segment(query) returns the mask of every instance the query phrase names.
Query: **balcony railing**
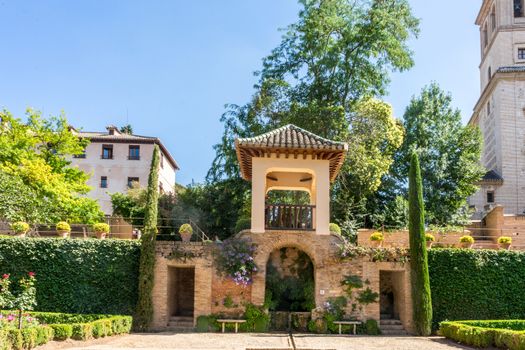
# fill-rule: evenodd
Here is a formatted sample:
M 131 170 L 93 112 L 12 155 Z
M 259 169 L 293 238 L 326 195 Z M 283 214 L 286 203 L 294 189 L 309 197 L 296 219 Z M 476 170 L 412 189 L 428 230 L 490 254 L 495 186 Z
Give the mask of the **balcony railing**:
M 271 230 L 273 229 L 278 230 L 314 230 L 314 225 L 313 220 L 315 213 L 315 205 L 280 204 L 267 204 L 265 210 L 265 228 Z

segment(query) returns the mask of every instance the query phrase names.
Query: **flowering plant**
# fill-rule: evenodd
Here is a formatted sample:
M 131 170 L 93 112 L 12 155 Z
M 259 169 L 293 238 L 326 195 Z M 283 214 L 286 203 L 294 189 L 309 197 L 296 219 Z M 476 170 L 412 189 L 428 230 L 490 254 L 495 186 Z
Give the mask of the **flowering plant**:
M 372 262 L 384 262 L 407 263 L 409 260 L 409 249 L 397 247 L 387 248 L 375 248 L 359 246 L 347 242 L 343 244 L 339 245 L 339 260 L 351 260 L 355 258 L 366 257 Z
M 24 310 L 32 310 L 36 304 L 35 272 L 29 272 L 27 277 L 24 277 L 19 280 L 20 292 L 15 296 L 10 289 L 10 274 L 3 274 L 0 280 L 0 308 L 7 309 L 13 309 L 18 310 L 18 328 L 21 328 L 23 321 L 22 314 Z M 12 321 L 8 314 L 7 321 Z
M 216 258 L 217 268 L 219 272 L 229 277 L 238 285 L 248 286 L 252 281 L 251 277 L 252 273 L 257 271 L 257 267 L 254 261 L 253 255 L 255 251 L 256 245 L 247 239 L 237 239 L 233 238 L 220 243 L 217 251 Z
M 20 234 L 28 232 L 30 228 L 29 224 L 28 224 L 25 222 L 19 221 L 21 222 L 15 222 L 11 224 L 11 227 L 14 232 L 18 234 Z

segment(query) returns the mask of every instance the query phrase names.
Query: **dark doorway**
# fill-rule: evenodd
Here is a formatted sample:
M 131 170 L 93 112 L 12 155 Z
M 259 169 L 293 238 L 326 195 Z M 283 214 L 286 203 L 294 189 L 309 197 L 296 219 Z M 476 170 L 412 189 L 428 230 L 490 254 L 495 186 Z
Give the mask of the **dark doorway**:
M 380 271 L 380 313 L 381 319 L 394 319 L 399 320 L 399 309 L 401 302 L 400 298 L 402 293 L 403 285 L 402 287 L 403 274 L 402 272 L 388 271 Z
M 193 267 L 189 268 L 180 268 L 176 267 L 174 268 L 170 268 L 169 279 L 169 290 L 170 312 L 171 316 L 184 316 L 193 317 L 194 309 L 194 297 L 195 275 L 195 270 Z

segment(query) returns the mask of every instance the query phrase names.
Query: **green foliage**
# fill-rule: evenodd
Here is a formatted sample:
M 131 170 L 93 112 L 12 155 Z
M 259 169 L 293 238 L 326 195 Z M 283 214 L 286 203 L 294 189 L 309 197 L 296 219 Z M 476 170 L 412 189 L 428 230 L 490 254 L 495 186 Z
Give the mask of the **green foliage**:
M 251 281 L 252 273 L 258 270 L 253 258 L 256 247 L 257 246 L 248 239 L 235 238 L 231 238 L 219 244 L 215 256 L 215 262 L 217 267 L 217 271 L 221 274 L 232 279 L 237 285 L 247 286 Z
M 38 278 L 36 295 L 37 305 L 37 310 L 53 310 L 61 312 L 88 313 L 105 313 L 132 314 L 137 296 L 137 284 L 139 249 L 139 245 L 136 241 L 118 240 L 60 240 L 53 238 L 41 238 L 29 239 L 0 237 L 0 264 L 3 272 L 11 274 L 12 278 L 17 279 L 26 276 L 28 270 L 34 272 Z
M 87 144 L 87 140 L 79 138 L 71 132 L 64 116 L 43 119 L 38 111 L 27 110 L 27 122 L 23 122 L 4 110 L 0 114 L 2 125 L 0 133 L 0 218 L 10 221 L 22 220 L 32 223 L 51 223 L 67 219 L 73 222 L 90 223 L 100 219 L 103 215 L 96 201 L 84 196 L 90 189 L 86 182 L 90 176 L 77 167 L 72 167 L 68 158 L 73 155 L 82 153 Z
M 181 225 L 179 229 L 179 233 L 193 233 L 193 229 L 191 225 L 186 223 L 186 224 Z
M 155 260 L 155 245 L 157 230 L 158 208 L 158 199 L 159 195 L 158 188 L 158 183 L 160 155 L 159 147 L 155 145 L 151 163 L 148 185 L 144 223 L 144 233 L 141 239 L 141 250 L 139 268 L 138 299 L 133 325 L 135 330 L 143 332 L 148 330 L 153 317 L 153 303 L 151 294 L 153 289 Z
M 341 235 L 341 230 L 340 226 L 335 223 L 330 223 L 329 226 L 329 230 L 331 233 L 335 233 L 339 235 Z
M 93 225 L 93 228 L 94 232 L 101 233 L 109 233 L 110 231 L 110 226 L 106 223 L 97 223 Z
M 415 328 L 417 334 L 427 336 L 431 334 L 432 318 L 432 310 L 431 293 L 429 277 L 427 251 L 425 239 L 425 211 L 423 201 L 422 186 L 422 182 L 418 157 L 416 153 L 412 153 L 409 176 L 409 225 L 411 288 L 413 307 L 413 316 Z
M 407 263 L 409 260 L 409 252 L 407 249 L 398 247 L 390 248 L 373 248 L 354 245 L 350 243 L 344 243 L 339 246 L 339 258 L 342 260 L 351 260 L 360 257 L 368 257 L 368 260 L 372 262 L 384 262 Z
M 447 320 L 490 319 L 525 319 L 525 296 L 522 292 L 525 288 L 525 252 L 501 250 L 431 249 L 429 253 L 429 268 L 434 316 L 434 328 L 441 321 Z
M 73 331 L 72 326 L 68 324 L 49 324 L 50 327 L 53 328 L 54 332 L 54 339 L 61 341 L 72 337 Z
M 357 297 L 357 301 L 362 305 L 366 305 L 377 302 L 379 297 L 379 293 L 375 292 L 368 287 L 364 290 L 359 292 Z
M 469 235 L 465 235 L 461 237 L 460 237 L 459 241 L 462 243 L 474 243 L 475 241 L 473 237 Z
M 429 233 L 425 233 L 425 241 L 428 242 L 434 242 L 435 240 L 435 236 Z
M 71 324 L 72 329 L 72 333 L 71 338 L 76 340 L 80 340 L 84 341 L 90 339 L 93 335 L 93 325 L 90 323 L 73 323 L 75 324 Z
M 248 303 L 245 307 L 244 319 L 246 319 L 246 330 L 252 332 L 262 333 L 267 331 L 269 326 L 269 321 L 270 321 L 268 312 L 264 308 Z
M 366 330 L 366 334 L 369 335 L 379 335 L 381 332 L 378 324 L 376 320 L 372 319 L 369 319 L 368 321 L 367 319 L 364 325 Z
M 29 231 L 30 227 L 28 223 L 19 221 L 20 222 L 15 222 L 11 224 L 11 228 L 16 234 L 25 233 Z
M 413 97 L 404 115 L 404 124 L 406 135 L 403 145 L 397 155 L 393 170 L 397 183 L 395 192 L 403 191 L 409 171 L 408 165 L 412 151 L 417 150 L 421 164 L 421 171 L 423 179 L 424 201 L 426 212 L 426 219 L 428 223 L 441 225 L 452 224 L 464 224 L 469 215 L 466 205 L 466 199 L 478 189 L 476 183 L 486 171 L 480 164 L 482 141 L 481 134 L 477 127 L 470 125 L 463 126 L 460 110 L 452 108 L 452 98 L 434 82 L 422 89 L 420 96 Z
M 56 230 L 59 231 L 65 231 L 69 232 L 71 231 L 71 227 L 70 226 L 67 222 L 61 221 L 56 224 Z
M 384 239 L 384 237 L 382 233 L 380 232 L 375 232 L 371 234 L 369 238 L 371 242 L 372 241 L 383 241 Z
M 343 277 L 345 278 L 341 281 L 341 285 L 344 287 L 348 297 L 351 298 L 353 289 L 358 289 L 363 287 L 363 282 L 360 276 L 358 275 L 348 275 Z
M 441 335 L 465 344 L 481 348 L 494 347 L 494 346 L 502 349 L 517 350 L 523 349 L 525 345 L 525 321 L 521 320 L 499 320 L 495 321 L 466 321 L 440 322 L 440 331 Z
M 236 223 L 235 226 L 234 232 L 237 233 L 251 228 L 251 219 L 249 218 L 239 218 Z
M 507 236 L 502 236 L 498 238 L 498 243 L 501 244 L 511 244 L 512 242 L 512 238 Z

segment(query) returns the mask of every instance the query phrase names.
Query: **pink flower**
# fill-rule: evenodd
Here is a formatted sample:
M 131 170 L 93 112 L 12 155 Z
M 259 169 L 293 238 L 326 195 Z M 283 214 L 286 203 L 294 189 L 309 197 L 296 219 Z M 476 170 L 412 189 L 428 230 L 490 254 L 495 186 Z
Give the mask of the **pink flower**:
M 8 315 L 7 319 L 9 322 L 14 320 L 15 318 L 15 316 L 11 314 L 9 315 Z
M 8 274 L 3 274 L 2 277 L 3 279 L 7 279 L 11 276 Z
M 35 275 L 35 273 L 34 272 L 30 272 L 28 273 L 29 277 L 33 278 Z

